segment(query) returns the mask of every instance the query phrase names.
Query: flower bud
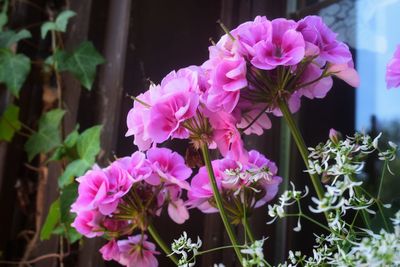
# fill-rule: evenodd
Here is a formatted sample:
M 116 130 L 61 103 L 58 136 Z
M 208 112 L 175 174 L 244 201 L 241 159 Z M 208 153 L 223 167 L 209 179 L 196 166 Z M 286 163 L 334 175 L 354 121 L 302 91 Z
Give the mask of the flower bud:
M 335 144 L 338 144 L 339 142 L 342 138 L 342 134 L 334 129 L 332 127 L 329 132 L 329 137 L 331 141 Z

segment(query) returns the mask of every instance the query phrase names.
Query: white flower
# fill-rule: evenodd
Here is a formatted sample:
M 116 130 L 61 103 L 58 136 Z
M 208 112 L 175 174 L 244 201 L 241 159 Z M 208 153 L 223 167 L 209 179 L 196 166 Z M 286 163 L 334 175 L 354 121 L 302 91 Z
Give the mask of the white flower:
M 196 261 L 196 256 L 200 247 L 202 246 L 202 242 L 198 236 L 197 241 L 198 242 L 194 243 L 192 242 L 191 238 L 188 238 L 186 232 L 183 232 L 179 239 L 174 239 L 174 241 L 171 246 L 172 252 L 170 255 L 175 254 L 182 256 L 179 260 L 179 267 L 191 267 L 195 265 Z M 192 254 L 192 257 L 189 257 L 189 253 Z
M 260 240 L 257 240 L 253 243 L 249 245 L 245 246 L 245 248 L 241 249 L 241 253 L 247 255 L 247 257 L 243 258 L 242 266 L 246 267 L 255 266 L 259 267 L 266 266 L 265 263 L 263 249 L 264 242 L 267 238 L 264 238 Z

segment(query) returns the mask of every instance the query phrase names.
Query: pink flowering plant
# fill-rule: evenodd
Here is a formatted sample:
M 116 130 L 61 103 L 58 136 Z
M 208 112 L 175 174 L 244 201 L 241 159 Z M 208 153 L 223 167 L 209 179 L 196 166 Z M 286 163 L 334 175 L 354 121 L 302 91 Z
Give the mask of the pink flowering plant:
M 233 249 L 241 266 L 271 266 L 264 258 L 262 247 L 266 239 L 256 239 L 248 220 L 254 210 L 274 200 L 284 177 L 279 177 L 277 165 L 260 152 L 246 148 L 242 136 L 254 134 L 260 135 L 272 127 L 270 116 L 284 117 L 302 157 L 316 193 L 310 210 L 315 213 L 323 213 L 326 219 L 321 222 L 306 215 L 301 209 L 300 201 L 309 193 L 293 189 L 284 192 L 275 203 L 268 206 L 268 215 L 274 220 L 285 217 L 298 217 L 298 224 L 294 230 L 301 231 L 301 219 L 309 220 L 326 231 L 327 235 L 318 237 L 314 257 L 308 258 L 297 252 L 289 252 L 290 261 L 281 266 L 302 266 L 339 265 L 350 262 L 352 267 L 369 262 L 366 243 L 372 248 L 379 241 L 386 242 L 386 235 L 395 240 L 386 245 L 393 258 L 383 256 L 374 258 L 379 264 L 399 263 L 399 212 L 390 224 L 383 211 L 387 206 L 378 197 L 372 196 L 361 187 L 362 181 L 356 177 L 362 171 L 365 159 L 370 153 L 378 152 L 386 171 L 397 152 L 397 146 L 390 142 L 387 150 L 380 150 L 377 140 L 361 133 L 344 139 L 333 129 L 328 141 L 313 148 L 307 148 L 292 116 L 300 109 L 302 98 L 324 98 L 333 86 L 333 75 L 354 87 L 359 86 L 359 78 L 348 46 L 337 39 L 337 35 L 317 16 L 309 16 L 298 21 L 280 18 L 271 21 L 258 15 L 254 20 L 243 23 L 231 31 L 222 26 L 227 33 L 209 47 L 209 58 L 200 66 L 191 66 L 170 72 L 159 84 L 152 83 L 146 91 L 133 98 L 133 105 L 127 116 L 127 137 L 133 136 L 133 142 L 139 149 L 130 156 L 119 158 L 106 167 L 95 166 L 77 179 L 79 184 L 78 197 L 70 209 L 76 216 L 72 226 L 80 233 L 89 238 L 101 236 L 109 241 L 99 250 L 105 260 L 114 260 L 125 266 L 158 266 L 156 242 L 176 266 L 194 266 L 197 257 L 208 252 L 200 250 L 202 243 L 199 238 L 195 243 L 185 233 L 173 242 L 170 249 L 156 231 L 153 222 L 165 211 L 176 224 L 183 224 L 189 218 L 191 209 L 198 209 L 204 213 L 219 213 L 231 243 L 224 247 L 211 249 Z M 203 164 L 196 170 L 191 169 L 180 154 L 161 146 L 169 139 L 188 139 L 193 149 L 201 151 Z M 388 65 L 387 79 L 388 87 L 400 86 L 400 54 L 398 49 L 394 58 Z M 370 217 L 377 209 L 385 222 L 385 228 L 376 234 L 371 230 Z M 362 215 L 363 223 L 360 227 L 350 224 L 341 217 L 350 210 L 356 211 L 353 221 Z M 244 226 L 245 242 L 240 242 L 232 227 Z M 297 213 L 290 215 L 285 207 L 299 203 Z M 220 157 L 211 158 L 210 150 L 215 150 Z

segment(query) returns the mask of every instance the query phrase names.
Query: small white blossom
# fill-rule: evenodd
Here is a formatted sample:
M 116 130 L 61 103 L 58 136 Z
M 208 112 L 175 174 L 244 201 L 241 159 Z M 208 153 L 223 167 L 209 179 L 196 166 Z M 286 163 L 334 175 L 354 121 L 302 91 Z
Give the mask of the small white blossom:
M 191 238 L 188 238 L 186 232 L 182 232 L 184 233 L 178 238 L 180 239 L 174 239 L 174 241 L 171 246 L 172 251 L 171 255 L 174 254 L 180 255 L 181 257 L 178 262 L 178 266 L 181 267 L 191 267 L 195 265 L 196 261 L 196 256 L 200 247 L 202 246 L 202 242 L 198 236 L 197 241 L 198 242 L 194 243 L 192 242 Z M 190 254 L 193 256 L 189 257 L 189 255 Z
M 245 267 L 257 266 L 261 267 L 266 266 L 264 258 L 263 248 L 264 242 L 266 239 L 265 237 L 264 239 L 258 240 L 251 244 L 244 247 L 246 248 L 242 249 L 241 248 L 241 253 L 246 255 L 248 257 L 244 257 L 243 260 L 242 265 Z

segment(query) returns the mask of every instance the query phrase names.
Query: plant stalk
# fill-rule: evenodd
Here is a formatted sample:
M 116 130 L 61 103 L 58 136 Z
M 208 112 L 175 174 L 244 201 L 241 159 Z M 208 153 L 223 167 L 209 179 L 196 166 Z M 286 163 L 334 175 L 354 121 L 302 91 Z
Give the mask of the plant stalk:
M 242 224 L 246 232 L 248 237 L 249 237 L 251 243 L 254 243 L 255 241 L 255 239 L 251 229 L 249 225 L 247 217 L 243 217 L 245 218 L 242 218 Z
M 201 147 L 202 153 L 207 170 L 212 187 L 213 192 L 217 207 L 225 228 L 226 230 L 237 257 L 242 265 L 243 258 L 239 248 L 237 239 L 234 233 L 231 225 L 229 221 L 225 210 L 223 205 L 222 198 L 218 189 L 217 185 L 216 180 L 212 166 L 209 152 L 207 144 L 203 144 Z
M 173 263 L 178 266 L 178 260 L 175 255 L 171 254 L 172 252 L 165 242 L 163 240 L 155 228 L 151 223 L 148 227 L 148 230 L 150 234 L 154 240 L 164 252 Z
M 279 100 L 278 103 L 280 109 L 294 139 L 305 165 L 307 169 L 309 168 L 308 157 L 309 154 L 303 138 L 295 122 L 291 113 L 288 108 L 287 104 L 283 100 Z M 320 200 L 324 197 L 324 191 L 321 183 L 317 175 L 309 173 L 312 183 L 317 195 Z M 328 220 L 328 216 L 327 212 L 324 212 L 326 219 Z

